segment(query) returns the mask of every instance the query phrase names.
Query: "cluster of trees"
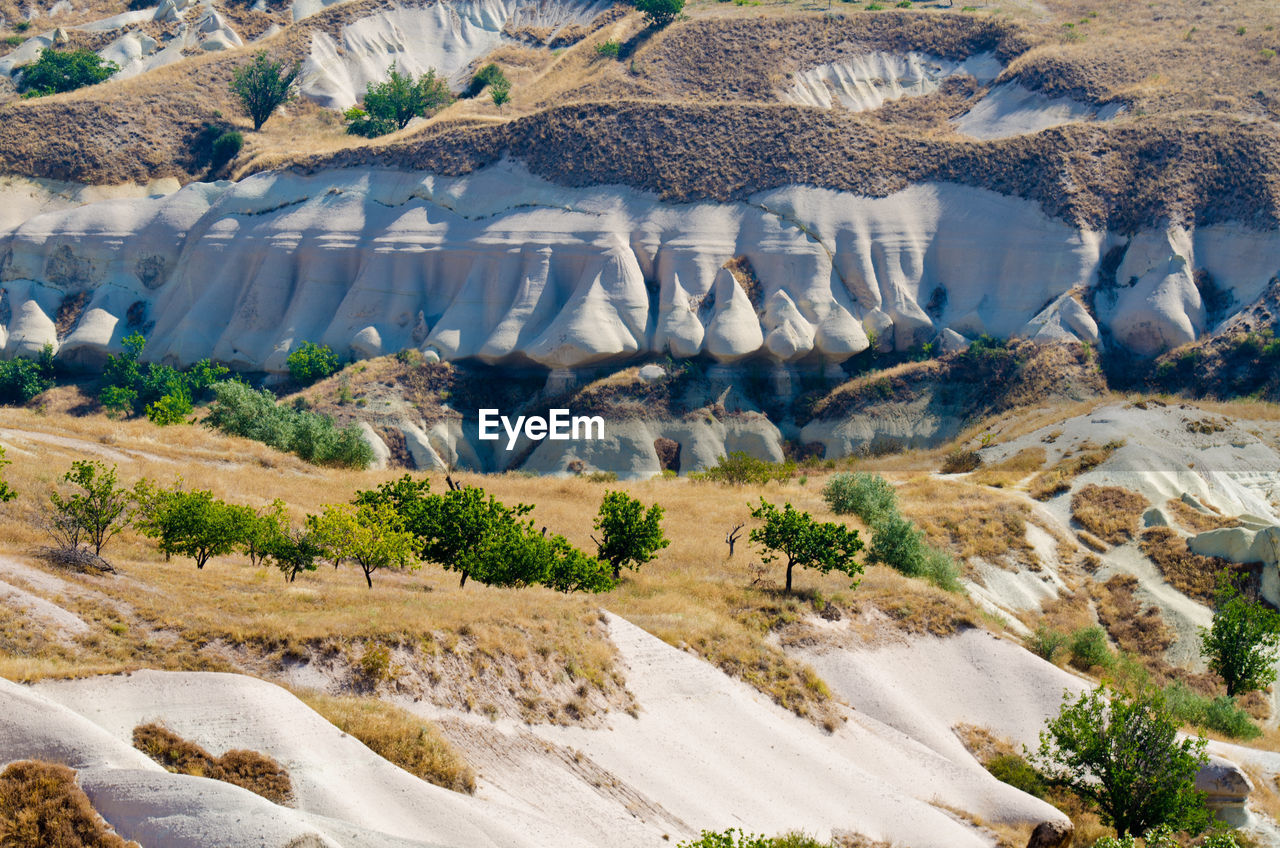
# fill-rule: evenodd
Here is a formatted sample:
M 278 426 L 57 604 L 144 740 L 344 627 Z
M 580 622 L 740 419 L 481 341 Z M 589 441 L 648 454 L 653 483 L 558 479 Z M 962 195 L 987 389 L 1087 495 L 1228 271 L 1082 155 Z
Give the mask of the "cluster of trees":
M 661 530 L 662 507 L 646 506 L 623 492 L 607 492 L 594 522 L 598 552 L 592 556 L 573 546 L 563 536 L 534 528 L 529 504 L 506 505 L 479 487 L 453 485 L 444 493 L 431 493 L 429 481 L 408 476 L 357 493 L 350 504 L 331 505 L 294 527 L 289 521 L 286 505 L 278 499 L 260 510 L 220 500 L 208 490 L 186 490 L 178 483 L 165 488 L 143 478 L 130 489 L 119 485 L 115 469 L 94 461 L 76 461 L 62 479 L 65 491 L 51 494 L 45 527 L 62 551 L 88 551 L 98 558 L 111 538 L 128 526 L 154 541 L 165 556 L 188 556 L 202 569 L 211 559 L 239 551 L 249 556 L 251 563 L 270 562 L 291 582 L 301 573 L 316 570 L 322 561 L 358 565 L 371 589 L 374 572 L 386 569 L 401 570 L 431 562 L 460 575 L 460 588 L 470 580 L 492 586 L 523 587 L 540 584 L 563 592 L 600 592 L 615 588 L 624 568 L 637 569 L 669 544 Z M 5 487 L 5 500 L 15 496 Z

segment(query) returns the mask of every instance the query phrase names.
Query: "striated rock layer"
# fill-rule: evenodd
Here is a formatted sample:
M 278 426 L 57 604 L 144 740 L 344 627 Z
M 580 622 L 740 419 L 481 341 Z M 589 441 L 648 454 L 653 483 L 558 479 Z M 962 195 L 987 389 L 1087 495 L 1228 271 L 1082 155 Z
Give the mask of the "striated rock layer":
M 676 204 L 620 187 L 564 188 L 531 176 L 519 165 L 505 162 L 461 178 L 372 169 L 260 174 L 238 183 L 194 184 L 166 196 L 108 200 L 37 215 L 0 238 L 0 341 L 5 356 L 33 356 L 48 343 L 67 361 L 94 364 L 136 328 L 148 334 L 147 357 L 184 364 L 209 356 L 245 370 L 282 371 L 288 350 L 309 339 L 360 358 L 415 347 L 450 358 L 567 369 L 652 355 L 835 365 L 872 345 L 903 350 L 931 342 L 949 350 L 979 335 L 1114 342 L 1147 356 L 1193 340 L 1226 316 L 1257 299 L 1280 268 L 1280 235 L 1230 226 L 1149 230 L 1130 237 L 1078 229 L 1046 216 L 1030 201 L 951 184 L 921 184 L 881 199 L 797 186 L 758 193 L 745 202 Z

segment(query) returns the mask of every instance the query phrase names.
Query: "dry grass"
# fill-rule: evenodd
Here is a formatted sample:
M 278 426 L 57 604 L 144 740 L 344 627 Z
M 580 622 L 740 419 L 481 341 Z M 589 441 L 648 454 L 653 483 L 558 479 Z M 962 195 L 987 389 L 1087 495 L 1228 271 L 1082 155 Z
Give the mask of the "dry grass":
M 1026 527 L 1031 511 L 1028 505 L 1011 496 L 962 481 L 945 481 L 929 478 L 915 478 L 898 489 L 902 512 L 927 534 L 929 543 L 949 551 L 962 560 L 978 557 L 994 564 L 1014 562 L 1035 569 L 1039 568 L 1038 559 L 1026 536 Z
M 75 772 L 62 765 L 37 761 L 20 761 L 9 764 L 0 775 L 0 843 L 7 848 L 137 848 L 137 842 L 127 842 L 114 833 L 96 812 L 85 793 L 77 784 Z
M 1071 499 L 1072 516 L 1085 530 L 1113 545 L 1121 544 L 1132 539 L 1138 530 L 1141 517 L 1150 504 L 1146 498 L 1135 492 L 1119 487 L 1089 484 L 1074 492 Z
M 1220 558 L 1197 555 L 1189 550 L 1186 540 L 1173 529 L 1165 527 L 1155 527 L 1143 532 L 1140 543 L 1143 553 L 1152 560 L 1167 581 L 1181 592 L 1203 603 L 1210 603 L 1213 599 L 1217 573 L 1225 569 L 1234 570 L 1239 569 L 1239 565 Z
M 1149 605 L 1144 611 L 1135 595 L 1138 584 L 1137 578 L 1129 574 L 1119 574 L 1112 577 L 1104 584 L 1095 587 L 1096 608 L 1098 619 L 1112 639 L 1121 650 L 1145 659 L 1160 659 L 1167 648 L 1176 640 L 1176 633 L 1165 623 L 1158 607 Z
M 535 503 L 534 519 L 590 551 L 591 519 L 606 488 L 618 488 L 666 508 L 666 530 L 673 543 L 659 558 L 604 597 L 566 596 L 543 589 L 458 588 L 456 579 L 435 567 L 383 575 L 369 591 L 356 573 L 324 567 L 289 584 L 278 574 L 234 556 L 213 562 L 201 572 L 180 557 L 166 563 L 148 541 L 124 532 L 105 552 L 119 576 L 60 574 L 76 592 L 59 601 L 91 623 L 94 632 L 67 647 L 36 627 L 7 632 L 0 672 L 17 680 L 143 668 L 247 669 L 271 678 L 288 662 L 324 662 L 338 685 L 367 691 L 367 682 L 354 679 L 354 668 L 369 646 L 386 645 L 406 677 L 380 683 L 382 690 L 443 697 L 445 706 L 472 705 L 478 710 L 512 704 L 512 719 L 569 721 L 582 710 L 584 686 L 596 710 L 625 707 L 628 701 L 598 609 L 602 604 L 672 644 L 691 648 L 718 666 L 753 683 L 796 712 L 827 721 L 829 695 L 812 671 L 769 644 L 770 629 L 784 606 L 769 585 L 754 585 L 753 552 L 741 545 L 735 559 L 725 559 L 724 530 L 747 519 L 748 500 L 780 494 L 776 484 L 723 491 L 678 480 L 615 484 L 506 475 L 471 479 L 507 502 Z M 293 520 L 393 476 L 394 472 L 348 472 L 312 467 L 257 444 L 188 427 L 157 428 L 148 423 L 7 408 L 0 411 L 0 436 L 9 448 L 7 477 L 22 496 L 1 508 L 0 550 L 20 556 L 43 541 L 26 516 L 72 460 L 88 456 L 117 464 L 125 485 L 143 476 L 169 483 L 180 473 L 186 484 L 237 502 L 260 505 L 279 497 L 288 501 Z M 801 571 L 797 587 L 830 598 L 850 594 L 848 578 Z M 802 509 L 825 515 L 818 485 L 788 486 L 786 497 Z M 782 570 L 773 567 L 764 574 L 764 584 L 777 584 Z M 527 672 L 528 688 L 519 676 L 498 671 Z M 458 685 L 437 685 L 433 673 Z
M 1174 517 L 1178 524 L 1190 532 L 1200 533 L 1214 530 L 1241 526 L 1238 519 L 1196 509 L 1182 500 L 1176 498 L 1166 501 L 1166 507 Z
M 215 757 L 203 748 L 158 724 L 150 723 L 135 727 L 133 733 L 133 745 L 171 772 L 219 780 L 244 788 L 276 804 L 287 804 L 292 796 L 292 786 L 287 770 L 272 758 L 259 752 L 239 749 L 228 751 L 219 757 Z
M 311 707 L 344 732 L 358 739 L 378 755 L 428 782 L 455 791 L 469 794 L 474 793 L 476 787 L 474 770 L 433 724 L 387 702 L 375 699 L 355 697 L 336 697 L 313 693 L 303 693 L 299 696 Z
M 1081 445 L 1079 454 L 1066 454 L 1051 467 L 1039 473 L 1033 478 L 1028 487 L 1029 493 L 1038 500 L 1046 500 L 1069 490 L 1074 479 L 1078 476 L 1102 464 L 1114 451 L 1120 447 L 1122 443 L 1110 443 L 1101 447 L 1086 443 Z
M 1031 473 L 1038 471 L 1042 468 L 1046 460 L 1046 451 L 1039 447 L 1023 448 L 1023 449 L 999 462 L 990 464 L 976 471 L 971 477 L 972 482 L 997 488 L 1011 488 Z

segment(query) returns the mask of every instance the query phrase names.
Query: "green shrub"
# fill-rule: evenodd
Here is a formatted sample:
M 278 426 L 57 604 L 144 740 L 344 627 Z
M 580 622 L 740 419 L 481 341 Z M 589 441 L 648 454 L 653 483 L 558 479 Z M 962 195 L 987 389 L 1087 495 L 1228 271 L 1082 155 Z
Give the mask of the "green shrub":
M 39 360 L 17 358 L 0 362 L 0 404 L 24 404 L 53 386 L 54 367 L 51 346 L 46 346 Z
M 1095 625 L 1078 629 L 1071 635 L 1069 645 L 1071 656 L 1071 664 L 1079 669 L 1086 671 L 1095 667 L 1107 667 L 1112 663 L 1113 657 L 1108 645 L 1106 634 L 1102 627 Z
M 608 58 L 617 59 L 619 55 L 621 47 L 620 41 L 612 40 L 608 40 L 596 45 L 595 50 L 598 56 Z
M 1044 798 L 1048 789 L 1043 778 L 1037 770 L 1022 757 L 1015 754 L 1002 754 L 994 757 L 984 765 L 987 771 L 1000 781 L 1038 798 Z
M 20 45 L 25 42 L 26 38 L 23 36 L 14 34 L 16 35 L 5 36 L 3 39 L 0 39 L 7 47 L 15 47 Z
M 72 90 L 102 82 L 120 70 L 119 65 L 104 60 L 91 50 L 85 49 L 58 50 L 47 48 L 42 50 L 36 62 L 18 67 L 17 89 L 25 97 L 45 96 Z
M 203 423 L 222 432 L 253 439 L 282 451 L 293 453 L 313 464 L 357 468 L 366 468 L 373 458 L 372 449 L 364 439 L 358 426 L 353 423 L 339 429 L 328 416 L 278 405 L 268 390 L 257 391 L 238 381 L 222 381 L 212 387 L 215 398 Z
M 754 457 L 743 451 L 732 451 L 726 456 L 720 457 L 716 465 L 700 472 L 693 472 L 688 476 L 692 479 L 718 482 L 730 485 L 765 484 L 771 480 L 788 480 L 795 472 L 795 462 L 774 463 Z
M 497 83 L 510 83 L 497 64 L 491 63 L 479 69 L 470 82 L 468 86 L 459 97 L 466 98 L 474 98 L 488 86 Z
M 161 426 L 184 423 L 193 411 L 191 400 L 185 391 L 175 391 L 146 406 L 146 416 L 151 422 Z
M 869 524 L 873 523 L 883 517 L 897 512 L 896 492 L 891 484 L 881 476 L 864 472 L 836 474 L 832 476 L 822 491 L 822 496 L 831 510 L 838 514 L 854 514 Z
M 1069 637 L 1065 634 L 1048 628 L 1044 624 L 1040 624 L 1032 634 L 1025 639 L 1026 648 L 1048 662 L 1053 662 L 1056 656 L 1067 644 Z
M 1193 691 L 1180 681 L 1176 681 L 1165 689 L 1165 699 L 1171 713 L 1181 723 L 1215 731 L 1232 738 L 1246 740 L 1257 738 L 1262 732 L 1245 711 L 1239 708 L 1233 699 L 1227 696 L 1210 698 Z
M 868 562 L 884 564 L 908 576 L 919 577 L 926 571 L 927 546 L 924 540 L 924 534 L 911 522 L 896 513 L 880 517 L 872 526 L 872 540 L 867 556 Z
M 779 836 L 771 837 L 748 833 L 741 830 L 732 828 L 721 832 L 703 830 L 698 839 L 679 843 L 678 848 L 831 848 L 831 843 L 825 843 L 803 833 L 794 831 Z
M 224 133 L 218 136 L 211 145 L 209 169 L 211 173 L 217 173 L 237 156 L 243 147 L 243 134 L 233 130 Z
M 308 386 L 335 373 L 340 369 L 337 355 L 327 346 L 307 341 L 288 355 L 286 362 L 290 376 L 294 382 L 301 386 Z

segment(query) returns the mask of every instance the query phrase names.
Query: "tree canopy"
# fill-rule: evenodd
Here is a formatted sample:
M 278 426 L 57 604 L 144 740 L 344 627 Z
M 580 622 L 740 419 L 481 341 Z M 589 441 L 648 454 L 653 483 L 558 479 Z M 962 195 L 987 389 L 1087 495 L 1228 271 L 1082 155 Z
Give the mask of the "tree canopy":
M 239 100 L 243 108 L 253 122 L 255 131 L 259 130 L 277 108 L 296 97 L 296 88 L 301 69 L 301 61 L 288 66 L 284 60 L 271 60 L 265 50 L 255 55 L 251 62 L 234 70 L 229 88 Z
M 1211 818 L 1204 805 L 1204 795 L 1194 789 L 1195 777 L 1207 760 L 1204 737 L 1179 739 L 1177 725 L 1158 690 L 1130 696 L 1103 687 L 1084 693 L 1074 702 L 1066 692 L 1058 716 L 1049 720 L 1031 759 L 1050 780 L 1061 783 L 1097 806 L 1105 822 L 1114 826 L 1120 835 L 1141 834 L 1161 824 L 1198 834 Z
M 353 107 L 343 114 L 348 123 L 347 133 L 373 138 L 404 128 L 413 118 L 426 116 L 449 104 L 453 99 L 443 78 L 437 76 L 433 68 L 416 79 L 409 73 L 401 73 L 394 62 L 388 70 L 388 80 L 379 83 L 369 82 L 361 106 Z
M 857 531 L 836 523 L 815 521 L 808 513 L 797 510 L 788 502 L 782 510 L 761 498 L 760 506 L 751 510 L 752 518 L 764 521 L 764 525 L 751 530 L 748 540 L 763 547 L 762 559 L 767 563 L 781 558 L 786 560 L 786 591 L 791 592 L 793 568 L 797 565 L 827 573 L 834 570 L 853 575 L 862 573 L 863 565 L 855 560 L 855 555 L 863 546 Z
M 26 97 L 44 96 L 69 91 L 104 81 L 121 69 L 116 63 L 104 60 L 93 51 L 85 48 L 61 50 L 47 48 L 42 50 L 36 62 L 20 66 L 16 89 Z
M 622 567 L 635 569 L 653 559 L 657 551 L 670 545 L 661 528 L 661 522 L 664 512 L 660 505 L 655 504 L 646 509 L 640 501 L 621 491 L 608 491 L 602 501 L 593 527 L 601 534 L 596 541 L 598 549 L 597 557 L 611 565 L 613 581 L 619 581 Z
M 1210 668 L 1223 679 L 1229 696 L 1264 688 L 1276 680 L 1275 661 L 1280 639 L 1280 616 L 1260 602 L 1251 600 L 1243 594 L 1237 581 L 1228 571 L 1218 574 L 1212 623 L 1209 629 L 1200 628 L 1203 654 Z

